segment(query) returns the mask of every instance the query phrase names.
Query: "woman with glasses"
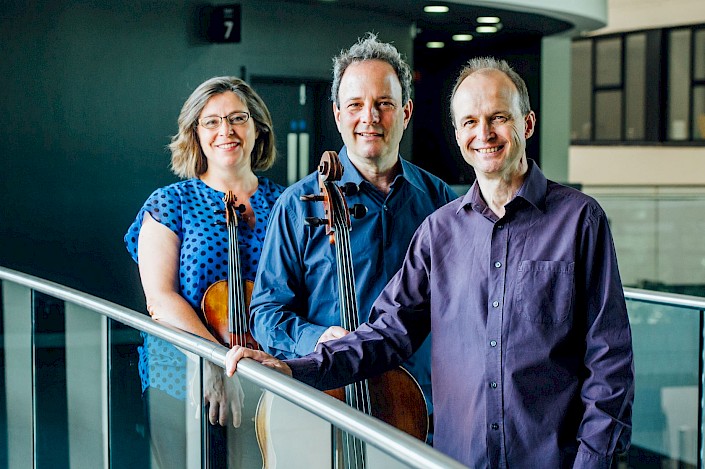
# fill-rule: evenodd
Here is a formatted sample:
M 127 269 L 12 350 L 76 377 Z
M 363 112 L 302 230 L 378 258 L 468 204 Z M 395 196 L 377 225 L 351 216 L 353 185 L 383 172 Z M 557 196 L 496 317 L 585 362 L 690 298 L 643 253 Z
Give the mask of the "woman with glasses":
M 149 313 L 154 319 L 217 342 L 205 323 L 200 306 L 206 289 L 218 280 L 227 279 L 228 257 L 228 238 L 223 199 L 228 190 L 233 192 L 238 204 L 244 205 L 238 226 L 238 235 L 243 279 L 254 281 L 270 210 L 284 188 L 253 172 L 271 168 L 276 154 L 272 121 L 266 105 L 249 85 L 236 77 L 214 77 L 201 84 L 184 103 L 178 119 L 179 130 L 170 143 L 172 171 L 183 180 L 157 190 L 148 198 L 124 237 L 128 250 L 138 264 Z M 154 455 L 162 468 L 186 467 L 186 414 L 193 415 L 200 409 L 199 390 L 190 386 L 191 377 L 187 378 L 187 357 L 173 346 L 153 336 L 145 335 L 140 354 L 139 371 L 146 405 L 150 440 Z M 227 426 L 236 446 L 229 444 L 227 460 L 238 467 L 261 467 L 262 463 L 251 420 L 240 417 L 242 388 L 232 389 L 233 382 L 224 380 L 223 370 L 204 360 L 203 395 L 208 412 L 211 453 L 222 461 L 212 461 L 211 468 L 224 466 Z M 258 398 L 260 393 L 249 392 L 249 397 Z M 188 401 L 196 406 L 187 410 Z

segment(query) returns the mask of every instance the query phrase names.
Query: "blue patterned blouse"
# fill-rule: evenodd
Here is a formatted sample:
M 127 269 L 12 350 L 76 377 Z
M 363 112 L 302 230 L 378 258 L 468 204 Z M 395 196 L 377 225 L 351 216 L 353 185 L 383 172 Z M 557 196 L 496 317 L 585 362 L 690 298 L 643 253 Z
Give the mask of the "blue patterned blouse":
M 201 300 L 207 288 L 216 281 L 227 278 L 228 248 L 227 230 L 224 224 L 213 224 L 226 219 L 223 213 L 215 214 L 214 210 L 224 210 L 223 193 L 208 186 L 201 180 L 196 178 L 178 182 L 154 191 L 145 203 L 124 238 L 128 250 L 135 261 L 139 262 L 137 252 L 139 234 L 145 212 L 149 212 L 152 218 L 172 230 L 178 237 L 181 243 L 179 271 L 180 281 L 180 293 L 203 319 L 200 307 Z M 139 369 L 143 391 L 150 387 L 159 389 L 178 399 L 185 399 L 186 379 L 185 375 L 186 357 L 172 345 L 158 338 L 144 334 L 144 343 L 139 349 Z M 259 177 L 259 186 L 249 200 L 257 220 L 253 229 L 245 223 L 238 224 L 238 236 L 243 279 L 254 281 L 271 209 L 284 188 L 263 177 Z

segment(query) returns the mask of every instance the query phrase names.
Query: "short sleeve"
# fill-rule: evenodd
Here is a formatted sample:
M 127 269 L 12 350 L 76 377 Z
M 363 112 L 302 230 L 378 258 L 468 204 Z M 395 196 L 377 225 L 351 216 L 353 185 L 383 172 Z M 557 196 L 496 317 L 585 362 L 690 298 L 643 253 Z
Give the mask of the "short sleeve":
M 136 263 L 138 259 L 137 251 L 139 235 L 146 211 L 150 214 L 153 219 L 170 229 L 182 240 L 182 233 L 181 198 L 173 186 L 169 186 L 155 190 L 146 201 L 128 230 L 124 238 L 127 249 Z

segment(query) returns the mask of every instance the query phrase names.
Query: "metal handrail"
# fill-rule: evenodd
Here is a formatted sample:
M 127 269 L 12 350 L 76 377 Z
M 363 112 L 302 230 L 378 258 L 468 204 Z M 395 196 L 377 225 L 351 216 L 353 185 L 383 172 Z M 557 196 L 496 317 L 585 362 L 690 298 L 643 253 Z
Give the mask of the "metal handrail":
M 663 292 L 656 292 L 647 290 L 632 288 L 624 288 L 625 298 L 629 300 L 635 300 L 648 303 L 665 305 L 682 307 L 700 310 L 705 310 L 705 298 L 701 297 Z
M 405 433 L 377 419 L 360 412 L 335 399 L 304 384 L 264 366 L 251 359 L 244 359 L 238 365 L 238 373 L 259 386 L 330 422 L 335 426 L 364 440 L 393 457 L 415 468 L 459 469 L 465 466 Z M 146 315 L 60 284 L 9 269 L 0 266 L 0 280 L 6 280 L 97 312 L 118 322 L 168 341 L 224 368 L 227 348 L 195 335 L 153 320 Z

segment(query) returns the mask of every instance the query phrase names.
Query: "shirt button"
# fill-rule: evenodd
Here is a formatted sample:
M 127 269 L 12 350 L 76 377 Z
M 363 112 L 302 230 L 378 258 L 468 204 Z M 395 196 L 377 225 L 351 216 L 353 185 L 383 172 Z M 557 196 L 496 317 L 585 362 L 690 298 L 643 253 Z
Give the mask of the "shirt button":
M 493 430 L 497 430 L 499 429 L 499 425 L 497 423 L 493 423 L 491 426 L 492 431 Z
M 387 205 L 384 205 L 383 208 L 383 209 L 386 213 L 389 209 Z
M 502 266 L 501 262 L 498 261 L 494 263 L 494 265 L 496 268 L 500 268 Z
M 501 230 L 502 229 L 504 228 L 504 225 L 500 225 L 502 224 L 498 225 L 497 224 L 497 228 Z
M 490 343 L 491 347 L 495 347 L 497 344 L 498 343 L 494 340 L 491 340 Z
M 499 302 L 498 301 L 494 301 L 492 304 L 493 307 L 497 308 L 499 306 Z
M 497 388 L 497 383 L 495 382 L 491 382 L 490 385 L 490 387 L 494 389 Z

